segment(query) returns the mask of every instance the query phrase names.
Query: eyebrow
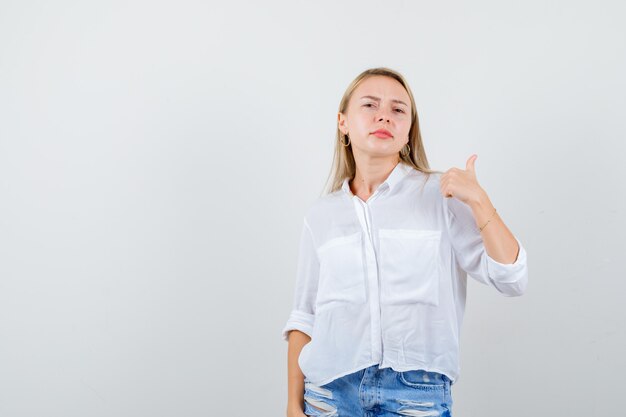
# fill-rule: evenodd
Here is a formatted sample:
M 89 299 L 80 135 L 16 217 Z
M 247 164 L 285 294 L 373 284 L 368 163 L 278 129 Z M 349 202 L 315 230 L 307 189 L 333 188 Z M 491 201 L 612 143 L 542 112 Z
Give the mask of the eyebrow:
M 371 99 L 376 101 L 380 101 L 381 99 L 377 97 L 368 95 L 361 97 L 361 99 Z M 396 99 L 392 99 L 391 101 L 395 103 L 398 103 L 406 106 L 409 107 L 406 103 L 400 100 Z

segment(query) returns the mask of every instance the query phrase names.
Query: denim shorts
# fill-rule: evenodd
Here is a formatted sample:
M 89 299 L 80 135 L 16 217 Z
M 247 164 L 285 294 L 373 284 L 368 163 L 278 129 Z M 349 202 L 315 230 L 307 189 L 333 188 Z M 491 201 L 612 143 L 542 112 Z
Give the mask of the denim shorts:
M 446 375 L 422 370 L 413 370 L 398 372 L 390 368 L 380 369 L 378 364 L 369 367 L 336 379 L 324 385 L 314 385 L 305 375 L 304 412 L 307 416 L 343 417 L 406 416 L 433 416 L 451 417 L 452 398 L 450 389 L 451 381 Z

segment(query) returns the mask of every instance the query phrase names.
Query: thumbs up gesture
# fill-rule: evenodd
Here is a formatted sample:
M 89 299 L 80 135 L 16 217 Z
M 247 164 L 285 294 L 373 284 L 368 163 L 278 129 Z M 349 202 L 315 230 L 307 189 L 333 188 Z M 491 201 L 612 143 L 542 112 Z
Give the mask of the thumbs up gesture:
M 469 157 L 466 163 L 466 169 L 464 170 L 455 167 L 451 168 L 441 175 L 440 182 L 440 187 L 442 195 L 448 198 L 454 197 L 469 205 L 481 199 L 486 193 L 478 183 L 475 170 L 475 161 L 478 155 L 474 154 Z

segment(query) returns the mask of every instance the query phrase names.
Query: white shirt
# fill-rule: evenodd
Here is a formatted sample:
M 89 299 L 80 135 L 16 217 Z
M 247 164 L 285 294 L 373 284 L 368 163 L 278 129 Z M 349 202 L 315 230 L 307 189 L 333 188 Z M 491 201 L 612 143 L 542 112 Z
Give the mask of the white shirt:
M 420 369 L 446 374 L 454 384 L 459 376 L 459 340 L 466 299 L 467 275 L 494 288 L 505 296 L 520 296 L 525 290 L 528 280 L 526 252 L 518 238 L 519 252 L 514 264 L 501 264 L 487 255 L 470 207 L 456 198 L 444 198 L 439 187 L 440 174 L 432 174 L 427 182 L 425 174 L 400 161 L 385 180 L 365 202 L 351 192 L 347 177 L 341 189 L 319 198 L 308 208 L 304 218 L 300 241 L 293 308 L 282 333 L 283 340 L 288 340 L 288 331 L 297 329 L 312 337 L 299 354 L 298 363 L 305 376 L 314 384 L 323 385 L 337 378 L 376 364 L 381 368 L 391 367 L 397 372 Z

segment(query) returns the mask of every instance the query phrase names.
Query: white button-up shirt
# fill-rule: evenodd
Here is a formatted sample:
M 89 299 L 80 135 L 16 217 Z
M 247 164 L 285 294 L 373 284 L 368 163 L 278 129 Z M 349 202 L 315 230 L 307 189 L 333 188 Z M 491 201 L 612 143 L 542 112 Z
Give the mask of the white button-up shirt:
M 314 384 L 323 385 L 337 378 L 375 364 L 382 368 L 390 367 L 397 372 L 420 369 L 446 374 L 454 384 L 459 376 L 459 340 L 466 299 L 467 275 L 494 288 L 505 296 L 519 296 L 525 291 L 528 278 L 525 250 L 518 238 L 519 253 L 513 264 L 502 264 L 488 256 L 470 207 L 456 198 L 444 198 L 439 187 L 440 174 L 431 174 L 427 182 L 425 174 L 400 161 L 385 180 L 365 202 L 352 193 L 346 177 L 341 189 L 317 199 L 308 209 L 304 217 L 300 241 L 293 308 L 282 333 L 283 340 L 288 340 L 288 331 L 297 329 L 312 337 L 299 354 L 298 363 L 305 376 Z

